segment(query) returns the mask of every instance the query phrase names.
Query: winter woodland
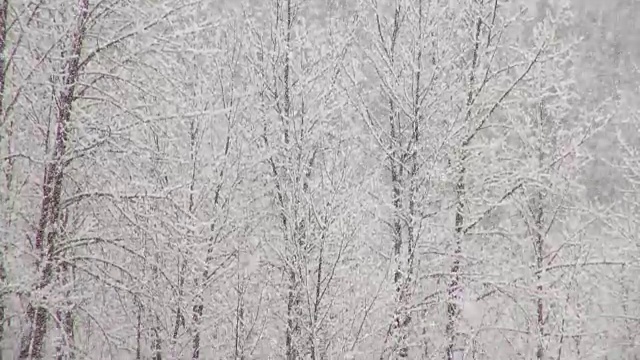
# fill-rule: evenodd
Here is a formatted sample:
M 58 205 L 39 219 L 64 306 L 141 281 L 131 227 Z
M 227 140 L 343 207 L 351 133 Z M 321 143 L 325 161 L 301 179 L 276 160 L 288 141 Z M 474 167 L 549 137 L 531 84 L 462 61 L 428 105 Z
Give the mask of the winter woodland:
M 640 358 L 640 104 L 640 1 L 627 0 L 0 0 L 0 359 L 264 359 L 615 360 Z

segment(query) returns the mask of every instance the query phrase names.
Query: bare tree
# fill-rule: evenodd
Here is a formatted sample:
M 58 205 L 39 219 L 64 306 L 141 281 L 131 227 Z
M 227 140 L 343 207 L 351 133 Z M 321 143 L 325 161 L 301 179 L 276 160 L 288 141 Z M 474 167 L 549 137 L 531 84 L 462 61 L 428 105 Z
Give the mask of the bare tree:
M 255 77 L 259 85 L 256 96 L 261 125 L 260 148 L 265 154 L 265 164 L 278 225 L 278 241 L 270 243 L 274 264 L 285 276 L 284 343 L 284 356 L 288 359 L 323 359 L 329 357 L 329 350 L 336 345 L 330 338 L 331 326 L 337 314 L 330 294 L 345 285 L 336 280 L 350 252 L 354 236 L 350 229 L 353 224 L 349 213 L 335 213 L 346 205 L 345 188 L 352 180 L 345 178 L 349 168 L 345 155 L 345 137 L 339 124 L 344 118 L 341 112 L 345 105 L 339 94 L 338 81 L 344 56 L 352 41 L 344 34 L 336 31 L 330 18 L 314 12 L 316 4 L 307 4 L 289 0 L 275 2 L 268 11 L 272 14 L 265 19 L 256 18 L 255 43 L 258 53 L 251 59 Z M 328 29 L 320 29 L 318 23 L 325 23 Z
M 64 232 L 64 224 L 60 205 L 64 174 L 64 168 L 70 119 L 75 90 L 80 68 L 80 57 L 82 51 L 89 8 L 88 0 L 80 0 L 77 6 L 76 27 L 72 34 L 69 54 L 63 70 L 63 83 L 60 92 L 57 96 L 57 111 L 55 119 L 55 143 L 51 160 L 46 166 L 43 178 L 43 191 L 40 218 L 35 236 L 35 249 L 38 253 L 37 267 L 41 274 L 41 278 L 35 289 L 42 290 L 50 286 L 56 270 L 60 265 L 56 258 L 57 249 L 56 243 Z M 30 302 L 27 309 L 28 329 L 22 340 L 19 358 L 24 359 L 30 358 L 41 359 L 43 355 L 43 345 L 47 330 L 48 309 L 44 306 Z M 73 319 L 71 313 L 67 311 L 64 315 L 64 328 L 68 342 L 73 343 Z
M 268 2 L 180 0 L 141 1 L 15 2 L 0 0 L 0 237 L 0 356 L 27 359 L 218 359 L 282 358 L 289 359 L 469 359 L 518 358 L 549 359 L 634 358 L 637 285 L 637 130 L 637 49 L 633 50 L 633 1 L 617 0 L 608 5 L 592 1 L 550 0 L 531 1 L 273 0 Z

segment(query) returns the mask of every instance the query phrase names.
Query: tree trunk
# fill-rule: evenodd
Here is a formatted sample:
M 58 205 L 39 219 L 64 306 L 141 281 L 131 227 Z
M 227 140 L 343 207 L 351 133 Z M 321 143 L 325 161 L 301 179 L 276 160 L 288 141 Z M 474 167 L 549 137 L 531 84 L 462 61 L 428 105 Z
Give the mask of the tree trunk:
M 287 328 L 285 336 L 286 354 L 286 360 L 295 360 L 300 358 L 297 341 L 299 337 L 300 328 L 299 321 L 300 321 L 298 309 L 299 305 L 298 282 L 295 270 L 289 270 L 290 281 L 287 301 Z
M 287 360 L 296 360 L 300 358 L 299 339 L 301 327 L 300 322 L 300 286 L 295 267 L 292 266 L 288 271 L 289 273 L 289 280 L 287 300 L 287 326 L 285 332 L 285 351 Z M 291 73 L 291 35 L 293 24 L 293 9 L 291 0 L 286 0 L 285 41 L 284 47 L 285 55 L 285 62 L 283 70 L 283 85 L 284 97 L 281 118 L 283 126 L 283 140 L 285 145 L 290 144 L 289 124 L 291 117 Z M 286 240 L 287 228 L 293 223 L 286 221 L 285 207 L 282 206 L 283 231 Z M 289 246 L 297 246 L 296 241 L 300 240 L 298 230 L 298 226 L 294 223 L 295 231 L 291 238 L 292 243 Z M 272 159 L 273 170 L 276 176 L 276 181 L 278 181 L 275 164 Z M 279 192 L 279 197 L 281 205 L 284 200 L 284 195 Z
M 464 180 L 465 166 L 461 165 L 460 173 L 456 188 L 457 203 L 455 221 L 455 244 L 453 264 L 450 271 L 452 278 L 448 286 L 447 293 L 448 297 L 447 310 L 448 321 L 445 329 L 447 339 L 446 356 L 446 360 L 457 360 L 454 356 L 456 351 L 457 341 L 456 327 L 460 311 L 458 304 L 459 298 L 458 294 L 461 292 L 460 275 L 460 257 L 462 250 L 462 238 L 464 235 L 463 229 L 464 219 L 464 204 L 463 199 L 465 192 Z
M 544 214 L 542 202 L 543 201 L 542 194 L 538 192 L 538 207 L 537 212 L 535 215 L 535 234 L 534 236 L 535 258 L 537 274 L 536 278 L 537 282 L 536 288 L 537 294 L 536 304 L 537 334 L 538 337 L 537 342 L 538 344 L 536 354 L 536 360 L 543 360 L 545 351 L 544 344 L 544 325 L 545 321 L 544 310 L 544 304 L 542 296 L 543 289 L 542 282 L 542 273 L 544 265 L 543 261 L 545 256 L 544 251 L 544 240 L 542 222 L 543 216 Z
M 199 359 L 200 355 L 200 343 L 201 339 L 200 328 L 203 311 L 202 299 L 200 297 L 196 300 L 197 304 L 193 306 L 193 318 L 195 329 L 195 333 L 193 337 L 193 346 L 192 359 Z
M 75 359 L 74 350 L 74 340 L 75 336 L 74 331 L 74 320 L 72 308 L 72 304 L 67 301 L 65 305 L 66 309 L 57 309 L 56 314 L 57 321 L 61 333 L 60 340 L 57 351 L 57 360 L 71 359 Z M 63 285 L 68 285 L 72 279 L 70 279 L 71 274 L 67 264 L 63 262 L 59 269 L 58 277 Z M 70 295 L 69 291 L 67 291 L 66 296 L 68 300 Z M 66 225 L 66 218 L 65 220 L 65 227 Z
M 142 314 L 143 310 L 142 305 L 137 298 L 134 300 L 137 304 L 137 317 L 136 340 L 136 355 L 135 359 L 137 360 L 141 360 L 141 354 L 142 348 L 141 350 L 142 342 Z
M 244 341 L 243 337 L 244 333 L 244 296 L 245 290 L 241 282 L 240 275 L 240 269 L 238 268 L 237 280 L 238 284 L 236 308 L 235 331 L 235 339 L 234 354 L 236 360 L 245 360 L 244 351 Z M 237 261 L 239 265 L 240 262 L 240 252 L 238 252 L 238 256 Z
M 57 105 L 55 142 L 53 158 L 45 167 L 41 208 L 41 213 L 37 228 L 35 239 L 35 248 L 39 255 L 37 268 L 42 270 L 41 280 L 35 289 L 41 290 L 50 285 L 54 266 L 54 255 L 56 248 L 56 241 L 59 234 L 60 208 L 60 202 L 64 173 L 64 158 L 66 150 L 68 124 L 70 120 L 75 88 L 80 68 L 80 59 L 85 30 L 85 25 L 89 10 L 88 0 L 79 0 L 78 6 L 77 23 L 72 40 L 70 56 L 65 63 L 64 76 L 64 86 L 60 93 Z M 20 359 L 34 358 L 39 359 L 43 358 L 42 349 L 47 330 L 47 309 L 40 305 L 36 306 L 30 301 L 27 312 L 27 332 L 22 340 L 19 355 Z
M 161 329 L 159 325 L 160 321 L 159 317 L 157 315 L 156 318 L 156 326 L 152 329 L 154 337 L 152 341 L 153 360 L 162 360 L 162 344 Z
M 456 360 L 460 355 L 456 354 L 457 338 L 457 324 L 460 311 L 458 303 L 462 290 L 460 282 L 460 256 L 462 252 L 462 241 L 465 234 L 464 224 L 465 220 L 464 215 L 465 208 L 464 199 L 466 195 L 465 180 L 467 153 L 467 149 L 478 130 L 476 129 L 461 143 L 459 151 L 460 151 L 458 179 L 456 185 L 456 210 L 454 230 L 455 236 L 454 260 L 451 269 L 451 274 L 452 278 L 447 290 L 448 296 L 447 312 L 448 320 L 445 330 L 448 343 L 445 356 L 446 360 Z M 480 32 L 481 34 L 482 18 L 477 18 L 475 22 L 475 30 L 469 80 L 469 84 L 466 102 L 466 111 L 465 120 L 470 125 L 472 118 L 472 106 L 474 101 L 475 73 L 479 60 Z
M 185 322 L 184 316 L 182 312 L 182 305 L 183 295 L 184 281 L 186 274 L 186 267 L 187 263 L 186 259 L 178 259 L 178 298 L 177 300 L 178 304 L 176 307 L 176 315 L 174 323 L 174 327 L 172 336 L 173 344 L 175 347 L 179 332 L 180 327 L 184 326 Z M 179 255 L 182 257 L 182 254 Z
M 7 33 L 7 20 L 8 0 L 1 0 L 0 3 L 0 133 L 5 131 L 3 128 L 5 116 L 4 107 L 5 83 L 6 76 L 5 67 L 6 65 L 5 56 Z M 6 286 L 5 251 L 5 244 L 0 244 L 0 271 L 0 283 L 3 287 Z M 0 295 L 0 345 L 4 340 L 4 326 L 6 313 L 4 295 Z M 7 195 L 8 200 L 11 189 L 13 160 L 9 158 L 4 170 L 5 174 Z M 11 143 L 12 124 L 7 127 L 8 155 L 11 155 Z M 0 360 L 3 360 L 3 352 L 0 348 Z M 8 214 L 9 218 L 12 214 Z

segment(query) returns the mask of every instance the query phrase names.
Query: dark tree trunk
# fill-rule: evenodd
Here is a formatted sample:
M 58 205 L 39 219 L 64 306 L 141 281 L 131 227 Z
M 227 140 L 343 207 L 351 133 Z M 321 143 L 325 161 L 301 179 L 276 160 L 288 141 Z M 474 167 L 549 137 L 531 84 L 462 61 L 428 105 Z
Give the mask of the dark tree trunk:
M 162 344 L 161 331 L 160 327 L 157 325 L 152 329 L 154 337 L 152 341 L 153 360 L 162 360 Z M 155 323 L 159 323 L 159 319 L 157 318 Z
M 463 199 L 465 192 L 464 179 L 465 167 L 462 165 L 459 178 L 456 187 L 457 204 L 455 220 L 455 244 L 453 264 L 451 268 L 451 274 L 452 278 L 449 284 L 447 291 L 448 298 L 447 309 L 448 321 L 446 327 L 447 344 L 446 353 L 446 360 L 454 360 L 454 353 L 457 340 L 456 331 L 456 326 L 460 311 L 457 301 L 461 286 L 460 281 L 460 257 L 462 250 L 462 238 L 464 235 L 463 223 L 464 225 L 464 204 Z
M 294 269 L 290 270 L 290 281 L 287 302 L 287 328 L 285 341 L 286 349 L 286 360 L 295 360 L 299 358 L 299 353 L 297 343 L 300 331 L 298 314 L 299 300 L 297 278 Z
M 36 288 L 41 290 L 50 285 L 54 266 L 58 225 L 60 218 L 60 202 L 64 172 L 64 158 L 67 142 L 67 129 L 70 118 L 74 96 L 74 92 L 80 69 L 80 59 L 85 30 L 85 25 L 89 10 L 88 0 L 79 0 L 78 6 L 77 23 L 72 40 L 70 55 L 65 63 L 64 74 L 64 86 L 58 97 L 56 120 L 55 145 L 52 159 L 45 167 L 41 208 L 41 213 L 37 228 L 35 239 L 35 250 L 40 254 L 37 266 L 42 272 L 41 279 Z M 46 308 L 42 306 L 35 306 L 30 302 L 27 312 L 27 331 L 21 342 L 19 359 L 41 359 L 43 355 L 42 350 L 47 331 L 47 322 L 48 314 Z
M 465 208 L 464 199 L 466 195 L 465 180 L 467 153 L 467 149 L 479 129 L 475 129 L 460 145 L 459 171 L 456 186 L 456 210 L 454 230 L 456 239 L 455 238 L 454 260 L 451 269 L 451 274 L 452 278 L 447 290 L 449 300 L 447 306 L 448 321 L 445 330 L 448 341 L 445 356 L 446 360 L 454 360 L 457 343 L 457 324 L 460 312 L 458 303 L 460 294 L 462 290 L 460 282 L 460 256 L 462 252 L 462 241 L 465 234 L 464 224 L 465 222 L 464 214 Z M 473 47 L 466 104 L 467 108 L 465 118 L 467 124 L 471 124 L 472 116 L 472 106 L 474 101 L 475 73 L 478 66 L 479 58 L 480 37 L 482 25 L 482 18 L 477 18 L 475 23 Z
M 8 126 L 7 130 L 3 129 L 5 116 L 4 111 L 4 100 L 6 71 L 5 73 L 6 62 L 5 57 L 7 33 L 7 20 L 8 0 L 1 0 L 0 3 L 0 132 L 6 131 L 9 143 L 11 139 L 12 126 Z M 5 313 L 5 301 L 4 296 L 0 296 L 0 343 L 4 341 Z M 6 189 L 8 193 L 11 190 L 13 160 L 9 158 L 5 167 Z M 3 247 L 0 251 L 0 284 L 5 284 L 6 278 L 6 272 L 4 260 L 5 252 Z M 3 353 L 0 349 L 0 360 L 3 360 Z M 12 146 L 8 146 L 9 154 Z
M 200 355 L 200 348 L 201 344 L 200 343 L 201 339 L 200 328 L 203 311 L 203 307 L 202 300 L 198 299 L 197 304 L 193 306 L 193 318 L 195 329 L 195 333 L 193 337 L 193 348 L 192 359 L 199 359 Z
M 135 303 L 136 302 L 138 306 L 137 317 L 136 340 L 136 360 L 141 360 L 141 354 L 142 348 L 141 350 L 142 340 L 142 315 L 143 309 L 141 304 L 138 299 L 135 299 Z
M 538 339 L 538 345 L 536 353 L 536 360 L 544 360 L 544 345 L 543 341 L 544 337 L 544 328 L 545 322 L 544 307 L 544 303 L 542 295 L 543 290 L 542 281 L 542 272 L 544 265 L 544 240 L 542 224 L 544 212 L 542 203 L 543 199 L 542 195 L 540 192 L 538 195 L 537 213 L 535 215 L 535 229 L 534 242 L 537 274 L 536 278 L 538 283 L 536 286 L 538 296 L 536 300 L 536 312 Z
M 289 273 L 289 281 L 287 299 L 287 326 L 285 332 L 285 351 L 287 360 L 296 360 L 300 358 L 299 346 L 301 325 L 300 324 L 300 286 L 295 267 L 293 265 L 292 268 L 287 270 Z M 283 90 L 284 94 L 281 117 L 283 126 L 283 140 L 285 145 L 290 144 L 290 138 L 289 129 L 291 118 L 291 110 L 292 106 L 291 95 L 291 57 L 290 53 L 291 39 L 291 35 L 293 24 L 293 10 L 292 0 L 286 0 L 285 17 L 284 21 L 285 27 L 285 42 L 284 46 L 285 56 L 285 61 L 283 71 Z M 295 222 L 287 222 L 284 205 L 281 210 L 283 229 L 286 241 L 288 225 L 294 228 L 294 233 L 290 240 L 291 240 L 290 246 L 296 246 L 295 242 L 302 239 L 299 233 L 298 224 Z M 284 195 L 280 193 L 278 194 L 282 206 L 284 199 Z M 274 166 L 274 171 L 276 174 L 276 181 L 278 181 L 276 168 Z M 278 13 L 278 17 L 282 16 Z

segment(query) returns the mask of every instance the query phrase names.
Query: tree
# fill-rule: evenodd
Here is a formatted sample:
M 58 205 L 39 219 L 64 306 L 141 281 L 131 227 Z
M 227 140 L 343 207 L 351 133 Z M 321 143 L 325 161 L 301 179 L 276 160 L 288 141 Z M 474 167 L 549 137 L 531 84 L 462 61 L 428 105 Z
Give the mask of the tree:
M 286 279 L 285 284 L 276 284 L 278 291 L 285 287 L 284 332 L 284 356 L 288 359 L 306 358 L 319 359 L 331 357 L 330 350 L 336 345 L 329 336 L 334 320 L 339 314 L 332 294 L 345 286 L 339 279 L 342 272 L 347 270 L 341 266 L 349 257 L 354 239 L 354 222 L 358 220 L 351 215 L 346 194 L 354 189 L 349 175 L 351 165 L 347 160 L 350 151 L 345 141 L 345 131 L 350 131 L 349 125 L 340 123 L 350 121 L 340 113 L 346 106 L 340 98 L 338 83 L 343 59 L 351 44 L 338 23 L 326 22 L 328 29 L 322 29 L 319 24 L 328 20 L 319 4 L 304 4 L 291 0 L 275 2 L 265 18 L 257 18 L 253 28 L 256 53 L 251 59 L 256 87 L 257 116 L 254 120 L 259 121 L 260 151 L 264 153 L 265 170 L 269 175 L 269 193 L 272 202 L 269 220 L 277 219 L 278 228 L 263 228 L 268 235 L 269 258 Z
M 37 226 L 34 245 L 37 253 L 36 268 L 41 274 L 41 278 L 36 286 L 36 290 L 43 290 L 51 285 L 54 278 L 54 272 L 66 271 L 67 265 L 58 263 L 56 258 L 57 248 L 57 241 L 64 232 L 65 224 L 64 216 L 61 212 L 61 198 L 64 175 L 64 167 L 71 112 L 80 68 L 80 58 L 83 45 L 89 8 L 88 0 L 79 0 L 76 18 L 77 25 L 72 34 L 69 54 L 64 65 L 62 86 L 57 96 L 57 111 L 55 119 L 55 140 L 51 161 L 46 165 L 43 180 L 43 190 L 40 219 Z M 42 349 L 47 330 L 48 309 L 44 306 L 29 302 L 27 309 L 27 331 L 21 341 L 19 358 L 34 358 L 39 359 L 43 357 Z M 71 348 L 73 341 L 73 319 L 71 311 L 67 310 L 58 319 L 63 325 L 67 346 Z
M 81 1 L 73 6 L 60 2 L 0 2 L 0 215 L 0 348 L 0 356 L 16 358 L 101 359 L 242 359 L 280 357 L 290 359 L 374 358 L 485 359 L 494 358 L 577 359 L 633 357 L 637 263 L 636 151 L 634 94 L 637 77 L 631 37 L 633 4 L 626 0 L 603 4 L 565 0 L 515 1 L 319 1 L 275 0 L 261 3 L 230 1 Z

